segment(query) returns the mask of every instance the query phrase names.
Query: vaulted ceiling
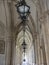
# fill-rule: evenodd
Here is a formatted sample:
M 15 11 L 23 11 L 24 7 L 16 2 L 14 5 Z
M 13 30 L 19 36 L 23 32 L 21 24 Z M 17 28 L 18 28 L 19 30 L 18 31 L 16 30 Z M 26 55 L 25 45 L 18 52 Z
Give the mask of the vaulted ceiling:
M 27 4 L 29 4 L 30 8 L 30 11 L 31 13 L 28 19 L 28 21 L 26 21 L 26 25 L 28 25 L 32 33 L 32 29 L 33 30 L 36 30 L 34 29 L 36 25 L 36 6 L 35 5 L 31 0 L 29 1 L 26 0 Z M 22 22 L 17 12 L 17 10 L 15 6 L 15 5 L 17 1 L 15 1 L 13 0 L 12 5 L 12 11 L 11 9 L 12 13 L 12 18 L 14 22 L 14 26 L 16 27 L 18 27 L 21 28 L 19 27 L 23 24 L 21 24 Z M 19 28 L 17 28 L 17 29 L 18 29 Z M 33 31 L 33 32 L 34 32 L 35 31 Z
M 16 41 L 16 45 L 17 50 L 19 50 L 18 52 L 21 52 L 20 51 L 20 50 L 17 46 L 20 46 L 20 48 L 23 41 L 23 24 L 17 12 L 17 10 L 15 6 L 19 0 L 0 0 L 0 39 L 4 39 L 7 44 L 6 44 L 8 48 L 9 46 L 10 48 L 11 38 L 12 40 L 12 44 L 13 43 L 13 39 L 12 38 L 15 38 L 14 39 L 14 44 Z M 35 40 L 36 36 L 40 34 L 41 30 L 40 27 L 41 29 L 41 24 L 44 23 L 43 20 L 45 17 L 46 15 L 47 17 L 47 13 L 49 16 L 49 0 L 26 0 L 27 3 L 30 7 L 30 12 L 31 12 L 29 16 L 27 22 L 26 20 L 26 25 L 25 29 L 26 27 L 25 34 L 25 40 L 27 44 L 27 50 L 28 52 L 31 47 L 32 45 L 33 47 L 33 42 L 32 42 L 34 38 Z M 7 48 L 6 53 L 7 51 L 7 55 L 9 51 L 10 52 L 9 50 L 11 49 L 9 48 L 10 49 Z M 44 27 L 46 28 L 47 27 L 48 29 L 48 26 Z M 48 24 L 47 21 L 46 23 Z M 20 55 L 19 53 L 17 55 L 19 54 Z
M 12 30 L 16 38 L 18 33 L 21 32 L 22 29 L 23 29 L 23 26 L 22 25 L 24 24 L 22 22 L 17 12 L 17 10 L 15 6 L 19 0 L 2 0 L 0 1 L 1 4 L 0 4 L 1 6 L 0 6 L 1 9 L 0 9 L 0 14 L 2 15 L 0 16 L 0 21 L 2 21 L 4 23 L 5 27 L 7 27 L 8 30 L 10 30 L 10 27 Z M 38 8 L 40 9 L 40 7 L 42 7 L 43 4 L 41 5 L 41 3 L 42 1 L 39 0 L 26 0 L 27 3 L 30 6 L 30 12 L 31 12 L 28 18 L 28 20 L 26 21 L 26 25 L 27 27 L 26 27 L 28 31 L 31 33 L 32 37 L 34 37 L 35 35 L 37 35 L 37 10 L 38 10 Z M 44 0 L 43 0 L 44 1 Z M 39 2 L 40 1 L 40 2 Z M 7 4 L 8 3 L 8 4 Z M 38 6 L 39 5 L 39 6 Z M 2 14 L 1 13 L 2 13 Z M 39 15 L 40 15 L 40 14 Z M 40 17 L 39 18 L 40 18 Z
M 0 16 L 0 20 L 2 22 L 6 28 L 6 26 L 9 26 L 7 27 L 8 28 L 8 31 L 10 29 L 10 26 L 14 32 L 16 36 L 24 28 L 22 27 L 22 22 L 17 12 L 17 10 L 15 6 L 19 0 L 2 0 L 0 1 L 0 7 L 1 9 L 0 9 L 0 14 L 2 15 Z M 46 11 L 47 9 L 46 9 L 46 6 L 45 6 L 45 11 L 43 9 L 46 2 L 46 0 L 26 0 L 27 3 L 30 6 L 30 11 L 31 12 L 30 15 L 29 15 L 28 20 L 26 21 L 26 26 L 28 26 L 30 32 L 34 38 L 34 35 L 37 35 L 37 26 L 39 26 L 37 24 L 39 24 L 37 23 L 37 16 L 42 15 L 39 17 L 39 19 L 41 18 L 42 19 L 42 16 L 44 16 L 45 13 L 47 13 L 48 11 Z M 43 14 L 40 14 L 39 11 L 42 12 Z M 49 2 L 49 0 L 47 0 L 47 3 Z M 41 9 L 44 11 L 41 11 Z M 48 4 L 47 6 L 49 6 Z M 37 12 L 38 11 L 38 12 Z M 2 14 L 1 13 L 2 13 Z M 37 14 L 38 13 L 38 14 Z

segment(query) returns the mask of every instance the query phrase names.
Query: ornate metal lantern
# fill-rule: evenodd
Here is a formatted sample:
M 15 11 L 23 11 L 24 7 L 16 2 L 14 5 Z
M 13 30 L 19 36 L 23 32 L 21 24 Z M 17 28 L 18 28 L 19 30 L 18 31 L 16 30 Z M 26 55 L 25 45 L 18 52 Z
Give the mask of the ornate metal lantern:
M 25 0 L 21 0 L 16 6 L 17 7 L 17 11 L 19 14 L 22 20 L 26 20 L 30 12 L 30 7 L 26 4 Z

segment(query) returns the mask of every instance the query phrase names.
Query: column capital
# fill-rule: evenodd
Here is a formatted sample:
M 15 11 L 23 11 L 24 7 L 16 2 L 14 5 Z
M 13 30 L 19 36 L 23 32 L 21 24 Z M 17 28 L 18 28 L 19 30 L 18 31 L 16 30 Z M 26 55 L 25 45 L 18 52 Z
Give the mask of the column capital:
M 49 10 L 45 11 L 44 11 L 39 18 L 39 20 L 41 23 L 45 23 L 46 21 L 46 19 L 49 14 Z

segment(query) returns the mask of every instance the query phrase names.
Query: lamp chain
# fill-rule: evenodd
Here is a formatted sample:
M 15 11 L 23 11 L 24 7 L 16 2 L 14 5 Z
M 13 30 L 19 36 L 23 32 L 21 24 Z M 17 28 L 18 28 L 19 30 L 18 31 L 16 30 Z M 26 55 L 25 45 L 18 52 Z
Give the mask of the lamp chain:
M 25 21 L 23 21 L 23 41 L 25 41 Z

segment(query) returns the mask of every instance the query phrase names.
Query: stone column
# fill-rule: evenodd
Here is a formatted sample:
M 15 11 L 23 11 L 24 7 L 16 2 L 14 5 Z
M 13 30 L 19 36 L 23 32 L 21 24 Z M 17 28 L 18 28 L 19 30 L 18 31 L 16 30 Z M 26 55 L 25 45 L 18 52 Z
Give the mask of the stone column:
M 38 35 L 34 36 L 33 42 L 34 44 L 34 48 L 35 60 L 35 65 L 39 65 L 39 56 L 38 49 L 38 45 L 39 41 L 37 36 Z
M 44 42 L 46 54 L 47 65 L 49 64 L 49 49 L 48 51 L 49 47 L 49 33 L 48 29 L 49 27 L 49 23 L 45 20 L 46 18 L 42 21 L 44 22 L 43 25 L 43 31 L 42 29 L 43 32 Z
M 4 65 L 10 65 L 11 55 L 11 18 L 10 9 L 9 2 L 8 4 L 7 0 L 3 0 L 3 4 L 5 12 L 4 11 L 5 15 L 5 22 L 6 20 L 5 25 L 5 59 L 6 61 L 5 60 L 6 64 Z

